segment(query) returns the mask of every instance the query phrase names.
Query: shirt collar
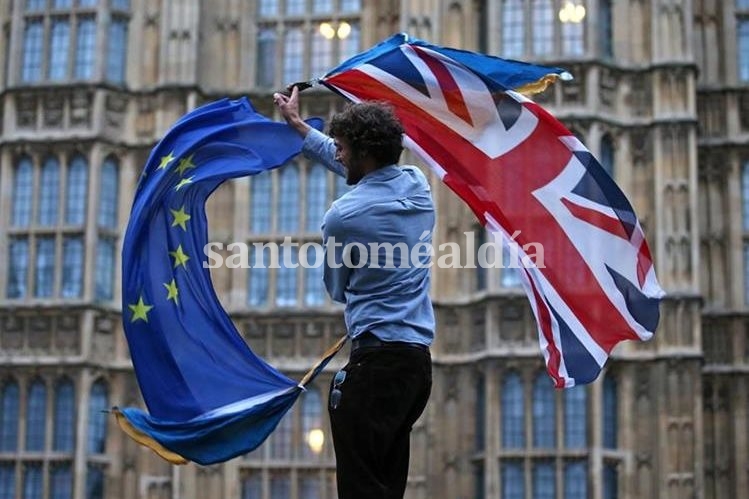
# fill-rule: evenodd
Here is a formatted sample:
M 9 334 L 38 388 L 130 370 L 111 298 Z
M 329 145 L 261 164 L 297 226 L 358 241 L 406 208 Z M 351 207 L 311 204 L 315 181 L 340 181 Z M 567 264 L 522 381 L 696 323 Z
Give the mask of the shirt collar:
M 376 181 L 389 180 L 395 177 L 401 173 L 401 168 L 394 164 L 379 168 L 368 173 L 359 181 L 357 185 L 361 185 L 372 181 Z

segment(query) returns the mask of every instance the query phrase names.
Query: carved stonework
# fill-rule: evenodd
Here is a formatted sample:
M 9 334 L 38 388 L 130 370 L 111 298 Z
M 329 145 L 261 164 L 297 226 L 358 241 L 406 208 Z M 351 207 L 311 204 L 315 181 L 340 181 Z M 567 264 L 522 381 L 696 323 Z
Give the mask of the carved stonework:
M 483 350 L 486 346 L 486 309 L 484 305 L 480 305 L 473 308 L 471 312 L 471 336 L 472 340 L 471 345 L 471 350 Z
M 612 109 L 616 107 L 616 96 L 618 81 L 618 75 L 609 69 L 607 68 L 601 68 L 599 82 L 599 91 L 598 93 L 601 105 L 606 108 Z
M 63 123 L 65 96 L 58 93 L 52 93 L 45 96 L 43 114 L 44 126 L 50 128 L 62 128 Z
M 563 82 L 561 86 L 562 98 L 562 104 L 584 104 L 586 91 L 585 82 L 586 72 L 580 67 L 570 67 L 568 71 L 576 77 L 572 80 Z
M 72 95 L 70 106 L 70 126 L 75 127 L 88 127 L 91 123 L 91 109 L 93 101 L 93 92 L 86 90 L 75 90 Z
M 524 341 L 523 309 L 517 305 L 509 305 L 501 308 L 500 329 L 503 341 L 514 343 L 520 343 Z
M 0 350 L 6 351 L 15 350 L 19 350 L 23 348 L 25 333 L 25 321 L 13 314 L 11 314 L 2 318 L 2 329 L 0 329 Z
M 122 127 L 124 117 L 128 102 L 128 98 L 117 94 L 111 93 L 107 95 L 105 102 L 107 125 L 118 129 Z
M 723 136 L 726 132 L 726 105 L 725 98 L 721 95 L 698 95 L 697 102 L 699 126 L 698 130 L 701 136 L 712 137 Z
M 633 75 L 631 82 L 631 86 L 627 101 L 632 116 L 637 117 L 649 117 L 652 113 L 653 96 L 652 93 L 652 79 L 650 73 L 642 73 Z
M 16 122 L 18 128 L 36 128 L 37 118 L 37 97 L 32 94 L 19 94 L 16 99 L 16 105 L 17 113 L 16 117 L 17 123 Z
M 52 322 L 51 318 L 43 316 L 35 316 L 30 319 L 30 326 L 27 337 L 28 347 L 33 350 L 49 350 L 52 343 Z

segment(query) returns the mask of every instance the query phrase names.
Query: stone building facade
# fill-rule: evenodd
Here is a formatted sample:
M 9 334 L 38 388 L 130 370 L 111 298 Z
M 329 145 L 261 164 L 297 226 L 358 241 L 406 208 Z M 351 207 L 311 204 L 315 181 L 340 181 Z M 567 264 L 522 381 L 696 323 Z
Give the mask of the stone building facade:
M 344 352 L 316 382 L 258 451 L 221 465 L 172 467 L 123 436 L 105 409 L 141 403 L 121 326 L 119 251 L 137 178 L 151 148 L 175 120 L 193 107 L 219 97 L 248 95 L 261 112 L 274 116 L 270 94 L 285 84 L 318 76 L 342 59 L 398 31 L 446 45 L 565 67 L 576 77 L 536 97 L 582 139 L 631 199 L 650 241 L 660 280 L 667 292 L 657 336 L 650 342 L 620 344 L 599 381 L 587 387 L 555 392 L 543 369 L 532 315 L 513 269 L 434 269 L 433 294 L 438 322 L 432 398 L 414 432 L 408 498 L 604 499 L 683 498 L 729 499 L 749 495 L 749 0 L 572 0 L 481 0 L 1 0 L 0 5 L 0 463 L 0 499 L 124 499 L 275 498 L 328 499 L 335 497 L 334 459 L 326 416 L 327 385 Z M 219 295 L 252 349 L 289 374 L 298 378 L 343 331 L 342 310 L 324 295 L 317 270 L 219 268 L 212 274 Z M 222 185 L 208 205 L 212 242 L 319 241 L 320 214 L 346 187 L 318 166 L 300 159 L 268 175 Z M 432 178 L 439 213 L 434 245 L 455 241 L 468 256 L 485 236 L 458 198 Z M 312 88 L 303 95 L 304 113 L 328 117 L 345 103 L 326 91 Z M 323 430 L 323 444 L 308 437 L 313 430 Z M 328 23 L 330 39 L 320 34 L 320 23 Z

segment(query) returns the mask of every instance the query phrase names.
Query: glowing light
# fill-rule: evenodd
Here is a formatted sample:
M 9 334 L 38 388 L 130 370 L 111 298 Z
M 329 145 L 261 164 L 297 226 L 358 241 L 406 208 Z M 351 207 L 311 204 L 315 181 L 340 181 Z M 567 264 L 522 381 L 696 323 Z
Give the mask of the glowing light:
M 337 32 L 337 35 L 339 39 L 344 39 L 350 35 L 351 31 L 351 26 L 349 23 L 345 22 L 341 22 L 339 25 Z
M 586 14 L 586 8 L 581 4 L 577 4 L 572 1 L 567 1 L 559 12 L 559 18 L 562 23 L 578 23 L 582 22 Z
M 322 22 L 319 27 L 319 31 L 322 36 L 327 39 L 332 39 L 336 34 L 335 30 L 330 23 L 326 22 Z
M 319 454 L 322 450 L 324 443 L 325 438 L 322 429 L 311 429 L 307 435 L 307 442 L 310 448 L 315 454 Z

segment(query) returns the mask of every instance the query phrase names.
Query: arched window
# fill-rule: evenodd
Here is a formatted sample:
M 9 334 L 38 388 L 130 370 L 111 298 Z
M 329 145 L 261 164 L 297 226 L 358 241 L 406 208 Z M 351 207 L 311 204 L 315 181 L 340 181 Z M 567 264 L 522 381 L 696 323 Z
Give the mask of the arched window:
M 104 160 L 102 165 L 100 181 L 99 204 L 98 223 L 99 227 L 115 230 L 118 228 L 118 206 L 119 184 L 119 167 L 118 160 L 114 157 L 109 157 Z
M 8 271 L 7 298 L 22 298 L 26 296 L 27 290 L 27 281 L 29 266 L 29 245 L 27 237 L 13 237 L 9 239 L 9 254 Z
M 44 162 L 41 173 L 39 202 L 38 219 L 38 223 L 43 226 L 52 226 L 57 224 L 58 220 L 59 182 L 60 178 L 59 169 L 59 163 L 57 159 L 53 157 L 48 157 Z
M 298 231 L 300 228 L 299 218 L 300 208 L 299 167 L 293 163 L 282 168 L 279 177 L 280 188 L 277 203 L 278 222 L 277 231 L 281 233 L 289 233 Z
M 118 84 L 124 83 L 126 71 L 126 61 L 128 33 L 128 20 L 118 16 L 113 16 L 109 22 L 107 52 L 106 76 L 109 81 Z
M 320 478 L 316 473 L 308 472 L 301 476 L 299 480 L 299 499 L 318 499 L 321 497 L 320 490 Z
M 96 57 L 96 25 L 95 18 L 91 16 L 80 16 L 78 22 L 76 38 L 76 50 L 74 74 L 75 78 L 85 80 L 93 77 Z
M 307 266 L 305 270 L 305 304 L 309 306 L 319 306 L 325 304 L 325 293 L 323 279 L 323 264 L 324 254 L 322 250 L 318 253 L 314 245 L 308 245 L 306 250 Z M 316 262 L 320 264 L 315 266 Z
M 305 0 L 286 0 L 286 15 L 303 15 L 305 12 Z
M 47 298 L 52 297 L 54 290 L 55 252 L 55 237 L 44 236 L 36 239 L 36 270 L 35 277 L 34 296 L 38 298 Z
M 77 298 L 82 295 L 84 254 L 83 239 L 81 236 L 64 237 L 63 248 L 62 296 L 65 298 Z
M 322 453 L 323 448 L 319 444 L 319 440 L 316 440 L 322 430 L 322 398 L 319 390 L 315 387 L 308 387 L 308 389 L 302 396 L 301 404 L 302 430 L 302 438 L 300 442 L 300 456 L 307 459 L 319 457 Z
M 66 199 L 66 206 L 65 223 L 71 225 L 80 225 L 84 224 L 86 213 L 87 189 L 88 179 L 88 166 L 85 158 L 80 155 L 76 155 L 71 161 L 67 172 Z M 107 191 L 101 191 L 103 195 Z
M 68 18 L 53 18 L 49 46 L 48 71 L 48 76 L 50 80 L 64 80 L 68 75 L 68 58 L 70 42 L 70 24 Z
M 292 454 L 292 440 L 293 430 L 294 410 L 290 410 L 283 417 L 276 428 L 271 435 L 269 439 L 270 449 L 270 459 L 289 459 Z
M 615 167 L 615 155 L 613 141 L 612 137 L 608 134 L 606 134 L 601 138 L 600 153 L 601 167 L 614 179 Z
M 21 77 L 23 82 L 38 82 L 42 77 L 42 61 L 44 49 L 44 28 L 42 20 L 30 20 L 26 22 L 24 34 L 23 54 L 22 58 Z
M 618 407 L 617 394 L 617 384 L 615 378 L 611 375 L 606 375 L 603 381 L 603 399 L 602 418 L 603 416 L 602 429 L 603 433 L 602 438 L 603 448 L 616 449 L 617 445 Z
M 301 28 L 292 28 L 287 31 L 285 36 L 284 51 L 283 81 L 291 83 L 303 80 L 304 60 L 304 55 L 305 51 L 303 34 Z
M 278 473 L 276 474 L 272 474 L 270 480 L 270 499 L 288 499 L 291 495 L 291 484 L 289 475 L 286 473 Z
M 289 307 L 297 305 L 297 285 L 298 267 L 298 247 L 292 247 L 290 248 L 284 248 L 279 256 L 279 269 L 277 269 L 276 306 L 283 307 Z
M 37 379 L 33 381 L 29 389 L 26 411 L 26 451 L 43 451 L 45 447 L 45 442 L 46 406 L 47 398 L 46 386 L 42 380 Z
M 257 40 L 256 77 L 256 84 L 260 87 L 272 87 L 275 82 L 276 62 L 277 58 L 276 54 L 277 38 L 276 30 L 273 28 L 263 28 L 258 31 Z
M 251 182 L 251 232 L 260 234 L 269 233 L 271 229 L 272 197 L 272 187 L 270 174 L 259 174 L 253 176 Z
M 553 461 L 544 459 L 533 462 L 532 477 L 532 497 L 535 499 L 556 499 L 556 482 L 555 467 Z
M 539 373 L 534 381 L 533 390 L 532 410 L 533 414 L 533 446 L 537 448 L 554 448 L 556 444 L 556 422 L 555 395 L 553 387 L 548 377 L 545 373 Z
M 586 20 L 584 18 L 581 22 L 562 22 L 561 26 L 562 40 L 562 51 L 564 55 L 581 56 L 585 50 L 584 37 Z M 585 2 L 581 2 L 577 4 L 580 5 Z
M 522 57 L 525 51 L 525 24 L 524 6 L 522 0 L 506 0 L 503 5 L 502 12 L 502 55 L 505 57 Z
M 12 225 L 15 227 L 26 227 L 31 223 L 31 219 L 33 195 L 33 168 L 31 159 L 27 156 L 23 156 L 17 162 L 14 174 L 12 212 Z
M 75 408 L 75 393 L 74 386 L 71 380 L 64 378 L 58 382 L 55 388 L 54 417 L 54 428 L 53 451 L 70 452 L 74 450 L 75 444 L 75 431 L 76 427 Z
M 109 411 L 108 390 L 106 383 L 102 380 L 98 380 L 91 387 L 88 411 L 88 439 L 87 450 L 89 454 L 102 454 L 106 452 L 107 429 L 107 416 L 106 411 Z
M 744 231 L 749 231 L 749 161 L 746 161 L 743 165 L 741 171 L 742 204 L 743 222 L 743 227 Z
M 115 260 L 116 244 L 114 238 L 105 236 L 100 236 L 97 242 L 96 255 L 95 296 L 97 301 L 107 301 L 113 299 L 113 295 L 115 268 Z
M 582 448 L 587 446 L 587 436 L 586 432 L 587 426 L 587 389 L 583 386 L 579 386 L 568 389 L 563 392 L 564 408 L 564 445 L 568 448 Z
M 306 213 L 306 231 L 318 233 L 326 207 L 327 191 L 327 175 L 325 167 L 319 164 L 315 164 L 310 167 L 307 180 Z
M 13 452 L 17 450 L 18 444 L 19 400 L 19 388 L 18 383 L 14 380 L 8 380 L 4 382 L 2 389 L 2 397 L 0 409 L 0 452 Z
M 254 245 L 250 246 L 249 257 L 249 262 L 250 268 L 248 272 L 248 290 L 247 301 L 250 306 L 263 306 L 267 305 L 269 280 L 268 275 L 268 269 L 271 264 L 270 257 L 270 247 L 264 247 L 260 250 Z
M 534 0 L 532 6 L 533 32 L 533 54 L 537 56 L 544 55 L 551 55 L 554 51 L 554 32 L 555 14 L 552 0 Z
M 333 38 L 327 38 L 322 35 L 318 29 L 312 33 L 311 47 L 310 70 L 311 74 L 310 76 L 314 78 L 323 76 L 332 66 L 333 56 Z
M 507 374 L 503 381 L 501 391 L 502 429 L 502 447 L 507 448 L 525 448 L 524 402 L 523 389 L 521 377 L 516 373 L 512 372 Z

